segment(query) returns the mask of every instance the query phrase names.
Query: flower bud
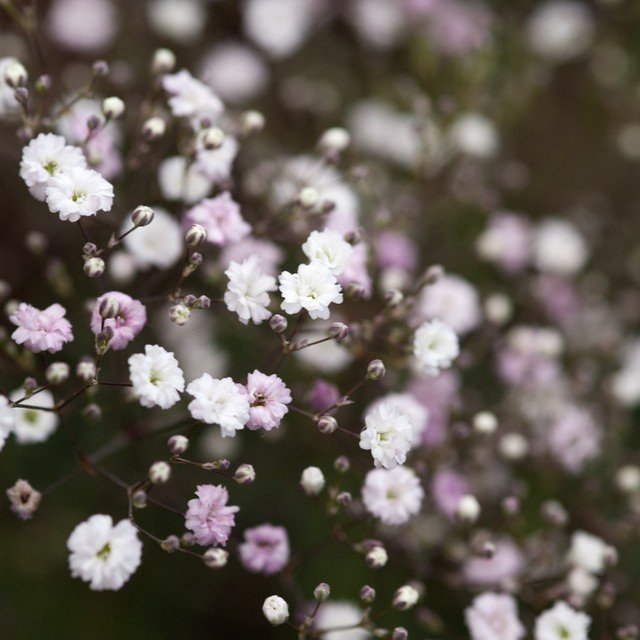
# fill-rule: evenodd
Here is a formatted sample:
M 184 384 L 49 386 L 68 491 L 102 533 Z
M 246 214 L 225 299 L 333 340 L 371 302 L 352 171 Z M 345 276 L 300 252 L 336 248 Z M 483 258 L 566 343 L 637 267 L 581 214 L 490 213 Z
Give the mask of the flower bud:
M 132 506 L 138 509 L 144 509 L 147 505 L 147 492 L 141 489 L 139 489 L 133 493 L 131 497 Z
M 104 272 L 105 268 L 105 264 L 102 258 L 96 257 L 91 257 L 86 260 L 83 268 L 84 272 L 88 277 L 95 278 L 100 277 Z
M 41 499 L 41 493 L 33 488 L 28 481 L 20 479 L 11 487 L 5 492 L 10 502 L 11 509 L 17 516 L 20 520 L 27 520 L 32 518 L 40 503 Z
M 158 139 L 163 136 L 166 130 L 166 124 L 162 118 L 156 116 L 148 119 L 142 126 L 142 135 L 146 140 L 151 141 Z
M 316 586 L 313 593 L 315 600 L 318 602 L 323 602 L 327 600 L 330 596 L 331 591 L 330 586 L 326 583 L 321 583 Z
M 96 365 L 93 359 L 85 355 L 78 363 L 76 367 L 76 375 L 81 379 L 87 381 L 94 379 L 97 373 Z
M 386 292 L 385 296 L 385 300 L 386 304 L 390 307 L 396 307 L 402 303 L 404 296 L 402 292 L 396 289 L 391 290 Z
M 376 595 L 375 591 L 370 585 L 365 585 L 360 589 L 359 596 L 363 603 L 370 604 L 374 602 Z
M 334 417 L 325 415 L 318 420 L 317 425 L 319 431 L 324 434 L 330 434 L 337 430 L 338 425 L 336 420 Z
M 340 456 L 335 459 L 334 464 L 334 468 L 340 473 L 346 473 L 350 468 L 350 463 L 349 459 L 345 456 Z
M 243 112 L 240 119 L 240 130 L 242 135 L 246 137 L 258 133 L 262 131 L 265 125 L 265 119 L 262 113 L 254 110 Z
M 223 144 L 225 140 L 225 133 L 218 127 L 209 127 L 209 128 L 202 130 L 199 135 L 199 143 L 207 150 L 214 150 L 220 148 Z
M 328 332 L 329 336 L 336 339 L 341 340 L 345 338 L 349 335 L 349 326 L 344 323 L 340 322 L 335 322 L 330 325 Z
M 175 535 L 171 535 L 166 538 L 160 543 L 161 548 L 168 553 L 175 552 L 180 546 L 180 539 Z
M 388 560 L 388 555 L 384 547 L 380 546 L 376 546 L 367 553 L 365 557 L 365 562 L 368 567 L 376 569 L 381 568 L 385 566 Z
M 198 224 L 193 224 L 187 231 L 185 234 L 185 240 L 188 246 L 192 247 L 196 247 L 203 243 L 207 237 L 207 231 L 202 225 Z
M 234 474 L 234 480 L 239 484 L 249 484 L 254 481 L 256 476 L 255 471 L 252 465 L 244 463 L 239 465 Z
M 101 331 L 95 335 L 95 347 L 97 355 L 104 355 L 107 351 L 109 347 L 109 344 L 114 335 L 114 331 L 112 327 L 107 326 Z
M 96 245 L 94 243 L 88 242 L 83 245 L 82 253 L 83 251 L 83 256 L 88 257 L 86 258 L 90 257 L 95 256 L 98 249 Z
M 445 272 L 444 268 L 440 265 L 432 265 L 426 270 L 424 277 L 424 281 L 426 285 L 436 284 L 440 279 L 444 276 Z
M 368 364 L 367 369 L 367 373 L 366 375 L 368 379 L 375 380 L 379 379 L 385 376 L 386 370 L 383 362 L 378 359 L 374 359 Z
M 179 326 L 183 326 L 189 321 L 191 314 L 191 310 L 182 302 L 171 306 L 169 310 L 169 316 L 170 320 Z
M 149 469 L 148 476 L 150 482 L 155 485 L 167 483 L 171 476 L 171 467 L 166 461 L 160 461 L 153 463 Z
M 25 85 L 28 78 L 28 74 L 25 68 L 21 63 L 14 61 L 6 65 L 4 72 L 4 80 L 9 87 L 16 89 Z
M 53 362 L 47 368 L 45 374 L 46 379 L 49 384 L 54 385 L 62 384 L 68 380 L 70 372 L 70 368 L 68 364 L 64 362 Z
M 619 490 L 626 493 L 634 493 L 640 490 L 640 467 L 630 464 L 629 465 L 625 465 L 618 470 L 615 476 L 615 481 Z
M 173 455 L 180 455 L 188 449 L 189 445 L 189 440 L 186 436 L 182 435 L 173 435 L 168 439 L 167 444 L 170 451 Z
M 176 56 L 171 50 L 164 48 L 159 48 L 154 52 L 152 60 L 151 69 L 154 74 L 162 74 L 171 72 L 174 68 L 176 63 Z
M 142 227 L 146 226 L 151 223 L 154 217 L 154 211 L 150 207 L 143 205 L 139 205 L 132 213 L 131 217 L 133 224 L 137 227 Z
M 419 598 L 419 592 L 413 587 L 409 585 L 405 585 L 396 590 L 392 603 L 393 607 L 399 610 L 406 610 L 414 606 L 417 602 Z
M 27 248 L 34 254 L 40 256 L 44 254 L 48 246 L 48 240 L 46 236 L 42 233 L 37 231 L 32 231 L 27 234 L 25 241 Z
M 119 315 L 120 309 L 120 304 L 117 298 L 108 296 L 102 299 L 99 306 L 99 314 L 102 319 L 112 319 Z
M 480 514 L 480 505 L 477 499 L 472 494 L 468 494 L 461 497 L 456 504 L 456 515 L 459 520 L 464 523 L 471 524 L 476 522 Z
M 408 632 L 405 628 L 401 627 L 397 627 L 392 630 L 391 640 L 408 640 Z
M 100 420 L 102 416 L 102 410 L 99 405 L 95 403 L 91 403 L 82 409 L 82 415 L 88 420 L 94 422 Z
M 318 191 L 312 187 L 305 187 L 299 192 L 297 199 L 297 203 L 302 207 L 306 209 L 310 209 L 316 206 L 320 198 Z
M 38 76 L 34 82 L 34 86 L 37 91 L 43 93 L 50 90 L 52 85 L 52 80 L 50 75 L 46 74 L 41 74 L 43 75 Z
M 219 548 L 209 548 L 203 555 L 203 560 L 206 566 L 210 568 L 217 569 L 224 567 L 227 563 L 228 559 L 228 553 L 226 550 Z
M 341 491 L 336 497 L 336 501 L 342 506 L 347 506 L 352 503 L 352 497 L 351 493 L 346 491 Z
M 107 62 L 103 60 L 96 60 L 92 65 L 92 72 L 95 77 L 106 77 L 109 73 L 109 66 Z
M 113 96 L 105 99 L 102 104 L 102 111 L 104 115 L 108 120 L 115 119 L 119 118 L 124 112 L 125 108 L 125 103 L 118 97 Z
M 515 461 L 521 460 L 527 455 L 529 448 L 529 443 L 525 436 L 519 433 L 507 433 L 500 439 L 499 446 L 500 453 L 506 460 Z
M 335 127 L 326 130 L 322 135 L 319 141 L 319 147 L 323 152 L 334 153 L 341 153 L 350 145 L 350 135 L 348 131 L 340 127 Z
M 197 308 L 205 310 L 210 308 L 211 304 L 211 300 L 208 296 L 204 295 L 200 296 L 195 304 Z
M 87 118 L 86 124 L 89 131 L 94 131 L 98 129 L 102 124 L 101 118 L 94 114 Z
M 287 329 L 288 323 L 285 317 L 278 314 L 274 314 L 271 318 L 269 323 L 272 330 L 277 333 L 282 333 Z
M 279 596 L 273 595 L 265 599 L 262 609 L 264 616 L 271 625 L 275 626 L 280 625 L 287 621 L 289 617 L 289 610 L 287 602 Z
M 197 299 L 194 295 L 190 294 L 189 294 L 185 296 L 184 297 L 182 301 L 186 306 L 190 308 L 194 307 L 197 301 Z
M 309 496 L 316 496 L 321 492 L 325 484 L 325 478 L 321 470 L 318 467 L 310 466 L 305 468 L 301 475 L 300 484 L 304 492 Z
M 473 427 L 476 432 L 487 435 L 494 433 L 498 426 L 498 422 L 496 416 L 492 413 L 488 411 L 484 411 L 476 414 L 473 418 Z

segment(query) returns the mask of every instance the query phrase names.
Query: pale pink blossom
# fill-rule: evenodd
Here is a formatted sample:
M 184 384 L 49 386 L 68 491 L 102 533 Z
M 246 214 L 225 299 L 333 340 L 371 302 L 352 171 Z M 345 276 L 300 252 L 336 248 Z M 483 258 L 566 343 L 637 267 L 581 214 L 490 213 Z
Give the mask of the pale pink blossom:
M 238 242 L 250 234 L 252 228 L 242 217 L 239 204 L 232 199 L 230 192 L 225 192 L 213 198 L 205 199 L 187 211 L 184 220 L 184 226 L 189 227 L 194 224 L 201 224 L 207 230 L 207 242 L 219 246 L 225 246 L 229 244 Z
M 239 510 L 239 506 L 227 506 L 228 496 L 227 489 L 220 485 L 198 485 L 196 493 L 197 497 L 189 501 L 186 516 L 185 526 L 194 533 L 197 543 L 204 546 L 209 545 L 218 545 L 225 546 L 235 522 L 235 515 Z
M 285 527 L 266 524 L 244 530 L 244 542 L 239 545 L 238 549 L 241 562 L 244 568 L 251 572 L 272 575 L 282 571 L 289 560 L 290 554 L 289 541 Z
M 110 348 L 116 350 L 124 349 L 140 332 L 145 325 L 147 320 L 146 309 L 142 303 L 121 292 L 113 291 L 104 294 L 97 299 L 92 310 L 91 329 L 95 335 L 102 331 L 103 327 L 113 329 L 113 336 L 108 344 Z M 100 304 L 106 298 L 115 298 L 119 305 L 119 311 L 116 317 L 103 320 L 99 312 Z
M 251 430 L 263 428 L 268 431 L 279 426 L 283 417 L 288 411 L 288 405 L 292 399 L 290 391 L 282 380 L 275 374 L 267 375 L 256 370 L 247 375 L 246 392 L 250 401 L 249 420 L 246 426 Z
M 17 311 L 10 316 L 10 320 L 18 327 L 12 334 L 12 339 L 18 344 L 24 345 L 28 349 L 35 353 L 46 351 L 53 353 L 60 351 L 65 343 L 73 340 L 72 328 L 70 322 L 64 317 L 66 313 L 65 308 L 58 304 L 51 305 L 42 311 L 26 303 L 20 303 Z

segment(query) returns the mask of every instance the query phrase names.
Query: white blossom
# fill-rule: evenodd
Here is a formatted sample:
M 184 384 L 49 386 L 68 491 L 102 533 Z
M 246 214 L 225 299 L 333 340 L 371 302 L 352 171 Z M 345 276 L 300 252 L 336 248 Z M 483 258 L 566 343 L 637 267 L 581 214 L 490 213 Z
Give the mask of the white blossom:
M 471 640 L 521 640 L 527 632 L 518 617 L 516 600 L 510 595 L 487 592 L 475 597 L 471 606 L 465 610 L 465 619 L 471 635 Z
M 138 537 L 136 527 L 128 520 L 124 519 L 114 525 L 110 515 L 97 514 L 76 526 L 67 541 L 67 547 L 70 552 L 69 565 L 73 577 L 78 577 L 90 584 L 90 588 L 95 591 L 110 590 L 119 590 L 137 569 L 141 562 L 142 544 Z
M 541 271 L 562 276 L 568 276 L 577 273 L 585 264 L 588 258 L 588 250 L 584 238 L 570 222 L 560 219 L 547 219 L 541 223 L 536 232 L 534 240 L 534 264 Z
M 158 170 L 158 182 L 163 198 L 169 201 L 183 201 L 187 203 L 194 203 L 207 196 L 212 187 L 212 182 L 201 170 L 199 165 L 195 163 L 188 163 L 187 159 L 181 156 L 175 156 L 164 159 L 160 164 Z
M 568 562 L 573 566 L 582 568 L 594 574 L 600 574 L 604 571 L 607 557 L 611 548 L 604 540 L 585 531 L 577 531 L 573 533 L 571 540 L 571 546 L 567 556 Z
M 22 444 L 36 443 L 45 441 L 57 428 L 59 421 L 57 414 L 52 411 L 41 410 L 34 408 L 23 408 L 19 405 L 13 409 L 14 423 L 13 429 L 17 441 Z M 44 390 L 24 400 L 23 404 L 35 407 L 52 408 L 54 404 L 54 398 L 50 391 Z M 26 395 L 21 387 L 10 394 L 10 400 L 15 401 Z
M 325 486 L 325 477 L 320 468 L 313 466 L 309 466 L 303 470 L 301 475 L 300 484 L 302 488 L 307 495 L 314 496 L 319 494 Z
M 0 58 L 0 117 L 13 115 L 20 111 L 20 106 L 14 95 L 14 89 L 7 84 L 5 80 L 5 73 L 8 67 L 13 64 L 18 63 L 18 61 L 15 57 L 9 56 Z
M 262 609 L 264 616 L 269 622 L 271 624 L 275 626 L 282 624 L 289 618 L 289 610 L 287 602 L 279 596 L 273 595 L 265 599 Z
M 442 321 L 435 319 L 421 325 L 414 334 L 413 353 L 421 369 L 430 375 L 436 376 L 439 371 L 450 367 L 453 361 L 459 354 L 459 346 L 458 339 L 454 331 Z
M 552 607 L 541 614 L 535 621 L 534 636 L 535 640 L 588 640 L 588 630 L 591 623 L 591 619 L 587 614 L 577 611 L 562 601 L 558 601 Z
M 149 407 L 158 406 L 163 409 L 167 409 L 174 405 L 180 399 L 180 392 L 184 391 L 184 380 L 183 373 L 174 355 L 158 345 L 146 345 L 144 354 L 140 353 L 130 356 L 128 360 L 131 382 L 142 406 Z
M 276 290 L 276 282 L 274 277 L 263 273 L 260 266 L 260 261 L 257 256 L 252 255 L 241 263 L 231 262 L 225 273 L 229 280 L 224 297 L 225 304 L 230 311 L 237 313 L 240 320 L 243 324 L 248 324 L 249 320 L 259 324 L 270 317 L 271 313 L 267 308 L 270 301 L 268 292 Z
M 162 82 L 163 87 L 170 95 L 168 103 L 173 115 L 180 117 L 188 117 L 196 120 L 205 118 L 217 119 L 223 111 L 224 107 L 218 96 L 207 85 L 193 77 L 188 71 L 184 69 L 174 74 L 168 74 L 163 77 Z
M 317 263 L 307 265 L 303 264 L 298 267 L 297 273 L 293 274 L 285 271 L 279 277 L 280 284 L 279 289 L 283 298 L 281 306 L 286 313 L 294 314 L 304 309 L 308 312 L 311 319 L 326 319 L 330 317 L 329 307 L 331 303 L 341 304 L 343 300 L 341 289 L 334 276 L 327 267 Z
M 9 402 L 5 396 L 0 395 L 0 451 L 2 450 L 7 439 L 15 427 L 15 410 L 10 406 Z
M 305 242 L 302 246 L 303 253 L 309 258 L 311 263 L 320 263 L 330 270 L 334 276 L 339 276 L 344 271 L 348 264 L 353 252 L 353 247 L 349 243 L 345 241 L 343 235 L 337 231 L 332 229 L 326 229 L 323 231 L 312 231 Z
M 411 468 L 403 466 L 398 466 L 392 469 L 375 469 L 368 472 L 362 490 L 362 496 L 364 504 L 367 510 L 385 524 L 390 525 L 399 525 L 408 521 L 411 517 L 419 512 L 424 495 L 419 478 Z
M 365 417 L 365 426 L 360 435 L 360 448 L 370 450 L 376 467 L 383 467 L 388 470 L 405 463 L 407 453 L 412 447 L 414 427 L 408 414 L 401 409 L 394 403 L 382 402 L 369 411 Z

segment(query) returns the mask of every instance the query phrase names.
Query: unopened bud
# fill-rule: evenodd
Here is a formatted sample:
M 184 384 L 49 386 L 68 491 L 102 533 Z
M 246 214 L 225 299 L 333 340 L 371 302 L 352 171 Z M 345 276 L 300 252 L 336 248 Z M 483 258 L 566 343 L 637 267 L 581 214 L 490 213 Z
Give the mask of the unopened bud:
M 87 381 L 94 379 L 97 373 L 96 365 L 93 359 L 89 357 L 83 357 L 78 363 L 76 367 L 76 375 L 81 379 Z
M 306 209 L 310 209 L 316 206 L 319 200 L 320 196 L 318 192 L 315 188 L 311 187 L 305 187 L 299 192 L 297 199 L 298 204 L 302 207 Z
M 330 586 L 326 583 L 321 583 L 316 586 L 313 593 L 315 600 L 318 602 L 323 602 L 327 600 L 330 596 L 331 591 Z
M 385 376 L 386 370 L 383 362 L 379 359 L 375 359 L 370 362 L 367 367 L 367 373 L 366 375 L 368 379 L 375 380 L 379 379 Z
M 117 298 L 108 296 L 101 300 L 99 307 L 99 314 L 101 318 L 106 319 L 112 319 L 119 315 L 120 309 L 120 304 Z
M 350 143 L 350 135 L 348 131 L 340 127 L 335 127 L 326 130 L 322 135 L 319 141 L 319 146 L 322 151 L 332 153 L 340 153 L 348 147 Z
M 94 114 L 88 117 L 86 123 L 89 131 L 94 131 L 99 128 L 102 124 L 101 118 Z
M 203 560 L 206 566 L 210 568 L 216 569 L 224 567 L 227 563 L 228 559 L 228 553 L 226 550 L 219 548 L 209 548 L 203 555 Z
M 45 375 L 47 382 L 52 385 L 62 384 L 68 380 L 70 372 L 70 368 L 68 364 L 64 362 L 54 362 L 47 367 Z
M 150 207 L 143 205 L 139 205 L 132 213 L 131 218 L 134 225 L 138 227 L 142 227 L 146 226 L 151 223 L 154 217 L 154 211 Z
M 498 426 L 498 422 L 496 416 L 492 413 L 488 411 L 484 411 L 476 414 L 473 418 L 473 426 L 476 432 L 486 435 L 494 433 Z
M 404 296 L 402 292 L 396 289 L 388 291 L 385 295 L 385 301 L 388 306 L 393 307 L 400 305 L 404 298 Z
M 179 549 L 180 545 L 180 539 L 175 535 L 171 535 L 166 538 L 160 543 L 161 548 L 168 553 L 172 553 Z
M 285 317 L 278 314 L 274 314 L 271 318 L 269 323 L 272 330 L 277 333 L 282 333 L 287 329 L 288 323 Z
M 164 48 L 159 48 L 154 52 L 152 60 L 151 69 L 154 74 L 162 74 L 171 72 L 174 68 L 176 63 L 176 56 L 171 50 Z
M 456 514 L 459 520 L 464 523 L 471 524 L 476 522 L 480 514 L 480 505 L 477 499 L 472 494 L 468 494 L 461 497 L 456 504 Z
M 328 336 L 341 340 L 345 338 L 349 335 L 349 327 L 345 323 L 339 322 L 335 322 L 330 325 L 328 332 Z
M 102 415 L 102 410 L 98 404 L 94 403 L 89 403 L 82 411 L 83 417 L 89 421 L 95 422 L 101 419 Z
M 243 136 L 246 137 L 261 132 L 265 125 L 265 119 L 262 113 L 254 110 L 250 110 L 243 113 L 240 119 L 240 130 Z
M 166 130 L 166 123 L 159 117 L 151 117 L 142 125 L 142 135 L 146 140 L 151 141 L 158 139 L 163 136 Z
M 399 610 L 406 610 L 414 606 L 417 602 L 419 598 L 419 592 L 413 587 L 409 585 L 404 585 L 395 592 L 392 603 L 393 607 Z
M 119 118 L 124 112 L 125 108 L 125 103 L 118 97 L 113 96 L 105 99 L 102 104 L 102 111 L 105 117 L 110 120 Z
M 244 463 L 239 465 L 234 474 L 234 480 L 239 484 L 249 484 L 254 481 L 256 476 L 254 468 L 251 464 Z
M 103 60 L 98 60 L 93 63 L 92 68 L 92 72 L 95 77 L 106 77 L 109 72 L 109 66 L 107 62 Z
M 49 91 L 52 85 L 52 80 L 50 75 L 46 74 L 43 74 L 36 78 L 34 83 L 35 89 L 39 92 L 43 93 Z
M 189 445 L 189 440 L 186 436 L 182 435 L 173 435 L 168 439 L 167 444 L 170 451 L 173 455 L 180 455 L 188 449 Z
M 203 295 L 198 298 L 198 299 L 195 305 L 198 308 L 205 310 L 210 308 L 211 304 L 211 300 L 208 296 L 204 295 Z
M 171 476 L 171 467 L 166 461 L 160 461 L 153 463 L 149 469 L 148 476 L 150 482 L 155 485 L 167 483 Z
M 4 80 L 9 87 L 16 89 L 25 85 L 28 78 L 28 74 L 24 66 L 20 62 L 14 61 L 6 65 L 4 72 Z
M 280 625 L 287 621 L 289 617 L 289 608 L 287 603 L 283 598 L 273 595 L 265 599 L 262 609 L 263 614 L 269 623 L 274 626 Z
M 555 527 L 561 528 L 565 526 L 569 519 L 568 513 L 561 503 L 555 500 L 546 500 L 541 507 L 541 513 L 544 519 L 550 524 Z
M 318 430 L 324 434 L 330 434 L 336 431 L 338 425 L 336 420 L 334 417 L 325 415 L 320 418 L 317 423 Z
M 199 140 L 204 149 L 209 150 L 214 150 L 220 148 L 223 144 L 225 140 L 225 133 L 218 127 L 210 127 L 200 132 Z
M 346 473 L 350 468 L 350 463 L 349 459 L 345 456 L 340 456 L 335 459 L 334 464 L 334 468 L 340 473 Z
M 373 603 L 376 597 L 376 593 L 374 589 L 368 585 L 364 585 L 360 590 L 359 594 L 360 598 L 364 603 L 369 604 Z
M 433 265 L 428 268 L 425 274 L 424 279 L 425 284 L 429 285 L 434 284 L 438 281 L 443 277 L 445 272 L 443 267 L 440 265 Z
M 300 483 L 303 490 L 307 495 L 312 496 L 318 495 L 324 487 L 325 483 L 325 478 L 321 470 L 318 467 L 310 466 L 305 468 L 301 476 Z
M 169 310 L 169 316 L 170 320 L 179 326 L 183 326 L 189 321 L 191 314 L 191 310 L 183 303 L 181 302 L 171 306 Z
M 133 493 L 131 497 L 131 501 L 133 506 L 138 509 L 144 509 L 147 505 L 147 494 L 145 490 L 139 489 Z
M 342 506 L 347 506 L 352 503 L 353 499 L 351 493 L 346 491 L 341 491 L 336 497 L 336 501 Z
M 89 277 L 94 278 L 100 277 L 104 272 L 105 268 L 105 264 L 102 258 L 96 257 L 90 257 L 85 261 L 83 269 L 85 274 Z
M 198 224 L 192 224 L 185 234 L 185 240 L 188 246 L 193 247 L 197 247 L 205 241 L 207 237 L 207 231 L 202 225 Z
M 388 560 L 388 555 L 384 547 L 380 546 L 376 546 L 367 553 L 365 557 L 365 561 L 368 567 L 373 568 L 381 568 L 385 566 Z

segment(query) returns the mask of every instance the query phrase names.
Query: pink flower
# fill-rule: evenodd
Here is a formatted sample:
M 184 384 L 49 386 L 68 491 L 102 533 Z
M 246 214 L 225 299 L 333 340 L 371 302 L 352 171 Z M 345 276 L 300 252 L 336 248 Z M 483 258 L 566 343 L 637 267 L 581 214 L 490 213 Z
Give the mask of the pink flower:
M 267 375 L 257 370 L 247 375 L 247 384 L 244 388 L 249 398 L 250 406 L 250 417 L 246 426 L 251 430 L 263 428 L 267 431 L 279 426 L 283 417 L 288 411 L 287 405 L 292 400 L 290 391 L 277 375 Z
M 416 268 L 418 260 L 417 252 L 415 244 L 407 235 L 391 229 L 380 232 L 376 237 L 375 242 L 376 261 L 379 267 L 383 269 L 389 267 L 397 267 L 410 272 Z
M 114 298 L 118 301 L 120 309 L 116 317 L 104 320 L 104 327 L 112 329 L 114 333 L 109 343 L 110 348 L 117 350 L 124 349 L 140 332 L 146 323 L 147 317 L 145 308 L 140 302 L 121 292 L 113 291 L 104 294 L 97 299 L 92 311 L 91 324 L 91 330 L 97 335 L 102 329 L 102 319 L 99 313 L 100 303 L 106 298 Z
M 201 224 L 207 230 L 207 242 L 219 246 L 225 246 L 229 244 L 238 242 L 250 234 L 251 228 L 241 215 L 239 204 L 233 200 L 227 191 L 215 197 L 204 199 L 185 213 L 184 224 L 186 228 L 194 224 Z
M 465 610 L 465 618 L 470 631 L 472 640 L 519 640 L 525 636 L 526 632 L 518 618 L 517 605 L 512 595 L 486 592 L 476 597 L 471 606 Z
M 307 396 L 308 401 L 314 411 L 320 412 L 334 405 L 341 396 L 339 389 L 334 385 L 322 379 L 316 379 L 312 384 Z
M 264 524 L 244 531 L 244 542 L 240 544 L 238 548 L 241 562 L 244 568 L 251 572 L 272 575 L 278 573 L 284 568 L 289 560 L 290 552 L 288 536 L 285 528 L 281 526 L 276 526 L 269 524 Z
M 235 513 L 239 511 L 239 506 L 227 506 L 228 494 L 227 489 L 220 485 L 198 485 L 196 493 L 198 499 L 189 500 L 185 526 L 194 533 L 196 541 L 203 546 L 213 544 L 225 546 L 232 528 L 235 524 Z
M 53 353 L 60 351 L 65 343 L 73 340 L 72 328 L 70 322 L 64 318 L 66 312 L 65 308 L 58 304 L 54 304 L 42 311 L 26 303 L 20 303 L 18 310 L 10 316 L 10 320 L 18 327 L 12 334 L 13 340 L 18 344 L 23 344 L 26 348 L 35 353 L 46 351 Z
M 368 298 L 372 295 L 372 281 L 367 269 L 368 251 L 368 246 L 363 242 L 359 242 L 354 248 L 350 259 L 346 267 L 338 278 L 338 282 L 345 288 L 352 284 L 359 285 L 362 289 L 363 297 Z
M 523 555 L 519 548 L 508 538 L 495 540 L 496 549 L 493 556 L 487 559 L 474 557 L 467 560 L 463 567 L 463 575 L 466 582 L 471 585 L 499 586 L 503 585 L 517 576 L 523 567 Z
M 446 469 L 442 469 L 435 473 L 432 481 L 431 488 L 433 499 L 438 509 L 443 513 L 453 520 L 455 516 L 458 503 L 461 497 L 471 492 L 470 491 L 469 485 L 464 477 L 453 471 Z

